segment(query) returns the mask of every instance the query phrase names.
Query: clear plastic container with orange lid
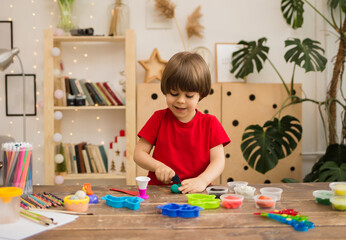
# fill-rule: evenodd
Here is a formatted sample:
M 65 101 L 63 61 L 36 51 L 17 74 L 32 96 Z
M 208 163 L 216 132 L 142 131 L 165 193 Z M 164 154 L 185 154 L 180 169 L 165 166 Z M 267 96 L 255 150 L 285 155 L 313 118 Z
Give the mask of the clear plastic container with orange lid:
M 14 187 L 1 187 L 0 190 L 0 224 L 15 222 L 19 220 L 20 210 L 20 197 L 24 191 L 20 188 Z

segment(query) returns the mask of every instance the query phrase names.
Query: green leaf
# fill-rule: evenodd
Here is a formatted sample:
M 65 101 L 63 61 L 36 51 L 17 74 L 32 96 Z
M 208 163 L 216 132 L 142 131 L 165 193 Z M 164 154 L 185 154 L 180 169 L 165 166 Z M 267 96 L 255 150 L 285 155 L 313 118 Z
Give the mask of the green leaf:
M 338 165 L 336 162 L 330 161 L 326 161 L 321 167 L 319 171 L 319 181 L 324 182 L 343 181 L 345 181 L 346 179 L 346 163 L 344 163 L 339 166 Z
M 235 76 L 237 78 L 243 78 L 254 72 L 254 66 L 256 66 L 257 71 L 260 72 L 263 67 L 263 65 L 267 58 L 267 55 L 269 51 L 269 47 L 263 45 L 267 40 L 266 38 L 262 38 L 257 41 L 253 41 L 247 42 L 243 40 L 237 44 L 242 45 L 245 47 L 237 51 L 232 54 L 232 68 L 230 72 L 233 73 L 237 72 Z
M 284 57 L 287 62 L 292 62 L 305 69 L 305 72 L 314 71 L 322 71 L 326 68 L 327 59 L 323 56 L 324 50 L 319 46 L 320 42 L 312 40 L 308 38 L 304 39 L 303 42 L 296 38 L 292 40 L 285 40 L 285 47 L 290 47 L 290 49 L 285 53 Z
M 298 121 L 300 120 L 288 115 L 283 117 L 280 121 L 276 118 L 272 121 L 267 121 L 262 127 L 258 125 L 251 125 L 246 128 L 242 138 L 241 148 L 243 156 L 250 166 L 260 173 L 265 173 L 275 167 L 280 159 L 287 157 L 296 147 L 301 138 L 302 132 L 302 128 Z
M 332 179 L 344 176 L 342 174 L 336 175 L 334 174 L 338 173 L 336 167 L 342 170 L 341 166 L 345 166 L 343 165 L 346 164 L 346 145 L 340 144 L 332 144 L 327 147 L 325 155 L 324 155 L 316 162 L 312 168 L 311 172 L 307 175 L 305 177 L 303 181 L 306 182 L 313 182 L 334 181 Z M 332 162 L 336 164 L 332 164 L 327 162 Z M 336 179 L 337 181 L 341 181 L 340 179 Z
M 281 182 L 286 183 L 299 183 L 299 181 L 295 179 L 291 178 L 283 178 L 281 181 Z
M 288 25 L 289 24 L 294 29 L 300 28 L 302 25 L 304 20 L 303 16 L 304 10 L 303 6 L 304 4 L 303 0 L 282 0 L 281 3 L 281 10 L 285 19 Z
M 346 10 L 346 0 L 328 0 L 328 3 L 329 7 L 335 10 L 338 7 L 340 7 L 345 14 Z

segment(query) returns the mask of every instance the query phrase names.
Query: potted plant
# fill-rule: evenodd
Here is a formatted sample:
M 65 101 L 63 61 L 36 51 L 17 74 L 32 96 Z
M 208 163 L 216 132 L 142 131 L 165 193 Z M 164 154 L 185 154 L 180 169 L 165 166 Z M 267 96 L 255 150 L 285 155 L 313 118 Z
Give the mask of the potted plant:
M 287 93 L 287 98 L 272 119 L 265 122 L 263 126 L 257 125 L 251 125 L 246 128 L 242 138 L 241 148 L 244 158 L 252 168 L 263 174 L 275 167 L 279 160 L 288 156 L 296 147 L 302 136 L 302 127 L 299 121 L 294 117 L 289 115 L 281 117 L 281 111 L 287 107 L 305 102 L 315 103 L 319 108 L 325 132 L 327 149 L 325 155 L 320 158 L 313 167 L 311 172 L 305 177 L 303 181 L 341 181 L 346 180 L 346 99 L 342 91 L 343 73 L 345 65 L 346 47 L 346 0 L 329 0 L 328 4 L 331 14 L 331 22 L 307 0 L 281 0 L 281 9 L 286 22 L 295 29 L 301 27 L 304 19 L 303 15 L 305 3 L 311 7 L 334 29 L 338 37 L 339 45 L 333 69 L 333 74 L 325 100 L 323 101 L 295 96 L 294 85 L 296 67 L 304 68 L 305 72 L 314 71 L 323 72 L 328 61 L 323 55 L 324 51 L 320 46 L 320 42 L 307 38 L 303 40 L 295 39 L 287 39 L 284 46 L 288 49 L 284 56 L 286 62 L 293 65 L 293 71 L 289 86 L 284 80 L 277 69 L 268 57 L 269 47 L 265 45 L 267 38 L 262 38 L 256 41 L 239 41 L 245 47 L 232 54 L 232 66 L 231 73 L 236 73 L 236 78 L 243 78 L 252 73 L 255 67 L 259 73 L 267 60 L 278 75 Z M 342 108 L 342 124 L 340 141 L 337 140 L 336 113 L 337 105 Z M 324 107 L 328 121 L 328 129 L 326 126 L 321 107 Z M 340 19 L 336 20 L 335 13 L 336 11 Z M 285 181 L 296 181 L 292 179 L 285 179 Z M 337 98 L 338 92 L 342 99 Z

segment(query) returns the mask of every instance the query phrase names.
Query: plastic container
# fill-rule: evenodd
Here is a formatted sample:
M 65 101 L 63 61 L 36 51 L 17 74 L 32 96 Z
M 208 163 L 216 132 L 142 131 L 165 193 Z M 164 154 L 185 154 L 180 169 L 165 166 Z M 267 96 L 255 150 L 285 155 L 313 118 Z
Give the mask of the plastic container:
M 254 198 L 254 194 L 256 190 L 256 188 L 255 187 L 247 186 L 238 186 L 234 188 L 235 193 L 240 195 L 244 196 L 245 199 L 249 200 Z
M 4 164 L 4 168 L 3 181 L 4 186 L 8 186 L 17 187 L 22 189 L 24 195 L 33 194 L 32 179 L 32 163 L 33 159 L 32 152 L 33 149 L 31 144 L 24 142 L 12 142 L 2 144 L 2 149 L 1 158 Z
M 241 207 L 243 202 L 244 196 L 236 194 L 224 194 L 220 196 L 221 203 L 222 207 L 229 209 L 236 209 Z
M 238 186 L 247 186 L 248 184 L 248 182 L 242 181 L 235 181 L 231 182 L 227 182 L 228 188 L 229 186 L 230 191 L 234 191 L 234 188 Z
M 333 182 L 329 184 L 329 186 L 333 192 L 334 195 L 339 196 L 346 196 L 346 182 Z
M 313 196 L 315 197 L 316 204 L 317 203 L 325 205 L 329 205 L 331 204 L 330 199 L 333 195 L 333 192 L 328 190 L 317 190 L 313 192 Z
M 20 208 L 20 196 L 21 196 L 23 192 L 21 188 L 13 187 L 1 187 L 0 190 L 0 224 L 5 224 L 18 221 L 19 220 Z
M 220 196 L 227 193 L 228 192 L 228 188 L 223 186 L 210 186 L 206 188 L 207 193 L 210 195 L 214 195 L 217 197 L 215 198 L 220 198 Z
M 69 198 L 74 195 L 69 195 L 64 198 L 64 205 L 66 210 L 71 211 L 80 212 L 84 212 L 88 210 L 89 201 L 89 197 L 87 195 L 84 199 L 80 199 L 72 200 Z
M 346 210 L 346 196 L 334 196 L 330 198 L 330 201 L 333 207 L 333 209 L 337 210 L 344 211 Z
M 256 195 L 254 196 L 255 204 L 256 208 L 265 209 L 270 209 L 275 208 L 276 205 L 277 197 L 273 195 L 266 195 L 262 194 L 260 195 Z
M 265 187 L 260 189 L 260 193 L 263 195 L 269 195 L 276 196 L 277 200 L 277 201 L 281 200 L 281 196 L 283 191 L 283 189 L 274 187 Z

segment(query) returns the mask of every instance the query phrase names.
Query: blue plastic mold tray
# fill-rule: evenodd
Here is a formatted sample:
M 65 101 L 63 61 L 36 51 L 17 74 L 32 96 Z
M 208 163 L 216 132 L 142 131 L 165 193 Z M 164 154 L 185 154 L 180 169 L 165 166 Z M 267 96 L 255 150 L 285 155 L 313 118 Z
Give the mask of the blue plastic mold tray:
M 220 199 L 215 199 L 216 196 L 214 195 L 195 194 L 186 194 L 186 195 L 188 198 L 188 203 L 193 206 L 198 206 L 203 208 L 204 209 L 212 209 L 219 208 L 220 204 Z
M 199 215 L 199 211 L 202 210 L 203 210 L 203 208 L 195 206 L 192 206 L 188 204 L 183 204 L 181 205 L 173 203 L 169 203 L 169 204 L 162 205 L 157 207 L 158 209 L 162 209 L 162 215 L 165 215 L 171 217 L 191 218 L 200 216 Z
M 121 208 L 125 207 L 132 210 L 136 210 L 139 209 L 140 205 L 140 202 L 145 201 L 141 198 L 137 197 L 130 197 L 126 196 L 122 197 L 115 197 L 111 195 L 107 195 L 105 196 L 100 199 L 105 200 L 106 200 L 106 204 L 114 208 Z

